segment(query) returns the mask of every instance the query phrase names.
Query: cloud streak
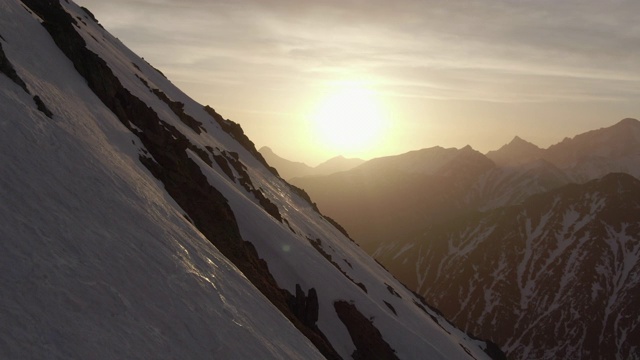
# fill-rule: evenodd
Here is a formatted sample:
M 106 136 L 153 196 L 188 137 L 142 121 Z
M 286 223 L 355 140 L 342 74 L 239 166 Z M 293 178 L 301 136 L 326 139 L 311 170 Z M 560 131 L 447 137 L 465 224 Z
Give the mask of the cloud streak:
M 105 19 L 116 33 L 131 35 L 127 40 L 135 47 L 157 48 L 156 55 L 168 66 L 188 65 L 209 62 L 215 67 L 231 61 L 250 72 L 253 66 L 294 71 L 300 74 L 326 72 L 329 78 L 339 69 L 384 79 L 386 83 L 396 81 L 399 86 L 408 81 L 423 80 L 426 86 L 432 83 L 437 69 L 467 77 L 469 70 L 519 83 L 521 89 L 534 88 L 541 80 L 531 83 L 526 75 L 543 76 L 550 85 L 575 79 L 624 80 L 640 80 L 640 29 L 633 15 L 640 13 L 640 4 L 636 1 L 407 1 L 316 1 L 312 2 L 279 0 L 257 1 L 161 1 L 137 0 L 101 5 L 101 12 L 108 14 L 107 7 L 126 8 L 129 15 L 123 19 L 121 10 Z M 397 78 L 406 68 L 421 69 L 419 79 L 413 73 Z M 522 91 L 523 99 L 530 98 L 527 91 Z M 495 99 L 500 99 L 500 90 L 496 89 Z M 388 76 L 389 69 L 396 76 Z M 163 48 L 168 51 L 161 57 Z

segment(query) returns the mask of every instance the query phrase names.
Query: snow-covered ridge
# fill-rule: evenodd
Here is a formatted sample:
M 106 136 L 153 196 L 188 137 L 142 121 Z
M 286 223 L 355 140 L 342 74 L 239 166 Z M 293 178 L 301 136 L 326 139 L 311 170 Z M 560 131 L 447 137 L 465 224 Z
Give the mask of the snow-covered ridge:
M 270 170 L 237 126 L 189 98 L 158 72 L 98 25 L 90 14 L 69 1 L 9 0 L 0 4 L 0 34 L 4 53 L 29 92 L 0 73 L 2 148 L 0 163 L 8 176 L 2 176 L 0 216 L 2 232 L 2 294 L 1 357 L 130 358 L 346 358 L 366 355 L 368 344 L 353 324 L 380 332 L 375 344 L 381 349 L 386 342 L 389 358 L 412 359 L 448 359 L 487 358 L 487 344 L 462 333 L 413 295 L 314 209 L 313 205 Z M 52 115 L 49 119 L 33 99 L 37 94 Z

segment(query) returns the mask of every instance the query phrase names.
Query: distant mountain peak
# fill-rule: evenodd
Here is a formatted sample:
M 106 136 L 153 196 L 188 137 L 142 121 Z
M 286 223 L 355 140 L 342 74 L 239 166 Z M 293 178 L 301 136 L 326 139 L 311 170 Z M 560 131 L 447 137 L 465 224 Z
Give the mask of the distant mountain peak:
M 640 126 L 640 121 L 636 119 L 632 118 L 626 118 L 617 123 L 617 125 L 627 125 Z
M 314 167 L 312 167 L 302 162 L 297 162 L 289 160 L 278 155 L 269 146 L 263 146 L 259 151 L 270 165 L 275 167 L 284 179 L 291 179 L 299 177 L 327 175 L 338 172 L 349 170 L 362 164 L 366 161 L 358 158 L 348 158 L 342 155 L 338 155 Z
M 582 182 L 603 176 L 611 172 L 626 172 L 636 177 L 640 176 L 640 169 L 637 164 L 640 157 L 640 122 L 632 118 L 626 118 L 611 126 L 590 131 L 577 135 L 572 138 L 566 138 L 560 143 L 550 146 L 545 152 L 545 158 L 559 167 L 569 172 L 575 181 Z
M 486 155 L 498 165 L 516 165 L 534 161 L 540 158 L 543 150 L 536 145 L 525 140 L 518 136 L 516 136 L 508 143 L 497 150 L 488 152 Z
M 521 147 L 528 149 L 532 149 L 539 150 L 541 149 L 536 145 L 530 142 L 525 140 L 519 136 L 515 136 L 510 143 L 505 146 L 507 146 L 512 148 L 516 146 Z

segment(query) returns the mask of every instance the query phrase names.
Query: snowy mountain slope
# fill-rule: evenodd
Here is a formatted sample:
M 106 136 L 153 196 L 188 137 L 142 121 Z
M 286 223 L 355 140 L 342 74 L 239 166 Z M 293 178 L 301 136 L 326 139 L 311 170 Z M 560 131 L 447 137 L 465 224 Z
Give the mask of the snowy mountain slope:
M 369 358 L 375 355 L 382 358 L 478 359 L 501 355 L 496 348 L 462 333 L 416 298 L 318 212 L 304 194 L 275 175 L 237 125 L 191 100 L 159 73 L 101 28 L 88 12 L 67 1 L 11 0 L 0 4 L 0 39 L 6 59 L 26 86 L 26 90 L 3 71 L 2 80 L 2 216 L 2 325 L 3 357 L 88 357 L 245 358 Z
M 55 46 L 44 28 L 15 1 L 0 3 L 0 32 L 4 51 L 31 93 L 40 96 L 54 114 L 51 119 L 38 110 L 30 95 L 8 78 L 0 74 L 0 166 L 2 173 L 0 180 L 0 288 L 0 357 L 7 359 L 30 358 L 234 358 L 323 358 L 320 354 L 244 276 L 184 218 L 180 209 L 136 160 L 143 146 L 99 100 L 88 88 L 71 64 Z
M 378 259 L 409 286 L 415 289 L 464 329 L 489 337 L 505 348 L 510 359 L 588 358 L 617 359 L 640 359 L 640 315 L 637 305 L 640 299 L 640 181 L 626 174 L 612 174 L 583 185 L 569 185 L 550 192 L 530 197 L 520 206 L 503 208 L 462 218 L 430 229 L 410 240 L 394 245 L 398 249 L 385 252 Z
M 532 195 L 548 191 L 570 183 L 571 179 L 562 171 L 553 165 L 543 160 L 538 160 L 522 164 L 497 167 L 479 177 L 469 190 L 466 201 L 472 209 L 485 210 L 522 203 L 527 198 Z

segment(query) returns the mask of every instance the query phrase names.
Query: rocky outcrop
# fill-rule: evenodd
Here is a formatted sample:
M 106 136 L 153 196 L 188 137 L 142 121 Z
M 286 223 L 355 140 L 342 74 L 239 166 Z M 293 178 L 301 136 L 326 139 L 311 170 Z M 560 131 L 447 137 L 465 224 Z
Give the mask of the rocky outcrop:
M 228 119 L 225 119 L 212 108 L 208 105 L 203 108 L 220 126 L 223 130 L 233 137 L 237 141 L 259 161 L 276 176 L 279 176 L 276 170 L 267 164 L 266 160 L 264 158 L 255 147 L 255 145 L 244 133 L 240 125 Z
M 317 294 L 315 288 L 310 288 L 306 296 L 299 284 L 296 284 L 295 296 L 292 296 L 289 301 L 290 307 L 297 318 L 301 320 L 304 324 L 310 328 L 317 328 L 317 324 L 319 312 L 319 306 Z
M 334 306 L 335 310 L 339 317 L 346 327 L 351 337 L 356 348 L 352 355 L 353 360 L 368 360 L 372 359 L 381 360 L 394 360 L 398 359 L 393 349 L 385 342 L 380 333 L 371 320 L 367 318 L 357 309 L 355 305 L 345 301 L 335 301 Z
M 165 93 L 158 89 L 152 89 L 151 91 L 171 109 L 182 122 L 194 131 L 199 134 L 204 131 L 207 132 L 202 126 L 202 124 L 189 115 L 184 112 L 184 104 L 176 101 L 172 101 Z
M 26 85 L 16 72 L 14 67 L 6 56 L 3 49 L 1 41 L 0 44 L 0 73 L 4 74 L 15 83 L 22 88 L 25 92 L 29 93 Z
M 0 72 L 6 75 L 10 79 L 24 90 L 27 94 L 31 95 L 31 93 L 28 89 L 25 83 L 16 72 L 13 66 L 5 54 L 0 42 Z M 53 118 L 53 114 L 47 107 L 39 96 L 36 95 L 32 97 L 34 101 L 38 110 L 43 113 L 46 117 Z

